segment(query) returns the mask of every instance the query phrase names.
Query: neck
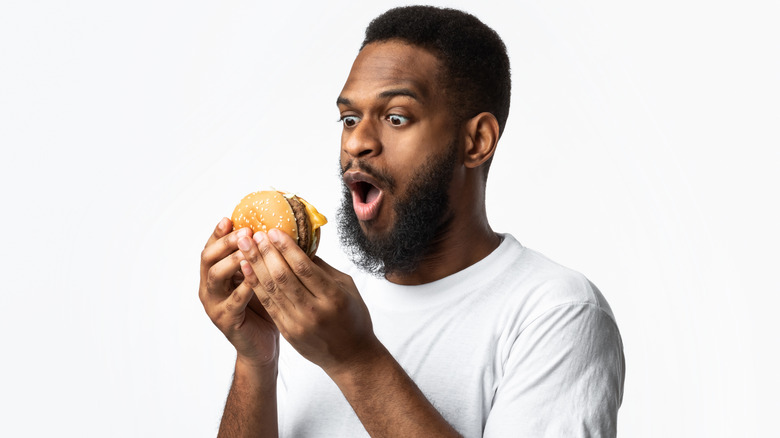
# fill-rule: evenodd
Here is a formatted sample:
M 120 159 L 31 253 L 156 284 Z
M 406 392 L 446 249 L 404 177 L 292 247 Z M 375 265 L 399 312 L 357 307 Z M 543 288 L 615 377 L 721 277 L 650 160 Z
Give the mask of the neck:
M 421 262 L 418 268 L 410 273 L 389 273 L 385 276 L 387 280 L 393 283 L 405 285 L 415 285 L 429 283 L 446 277 L 464 269 L 483 259 L 499 246 L 500 238 L 491 228 L 487 219 L 484 200 L 484 185 L 483 190 L 466 197 L 462 191 L 459 198 L 451 196 L 450 200 L 469 198 L 477 202 L 472 203 L 466 202 L 453 203 L 453 214 L 449 223 L 436 237 L 432 243 L 429 253 Z

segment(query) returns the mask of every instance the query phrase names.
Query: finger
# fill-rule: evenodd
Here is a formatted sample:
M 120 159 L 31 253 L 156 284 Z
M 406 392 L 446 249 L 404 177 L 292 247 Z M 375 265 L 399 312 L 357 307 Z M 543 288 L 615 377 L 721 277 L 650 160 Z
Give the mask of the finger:
M 273 229 L 268 232 L 268 237 L 284 260 L 294 275 L 302 285 L 304 290 L 314 297 L 318 296 L 325 288 L 327 277 L 324 273 L 312 260 L 288 235 L 276 229 Z
M 217 308 L 212 319 L 217 326 L 226 334 L 235 329 L 243 323 L 245 319 L 246 308 L 251 299 L 254 294 L 251 288 L 248 284 L 242 283 L 231 294 L 231 295 L 222 301 Z
M 258 286 L 259 282 L 249 262 L 245 259 L 240 262 L 241 273 L 244 279 L 243 282 L 253 289 L 254 299 L 249 303 L 248 307 L 257 313 L 266 313 L 264 305 L 260 301 L 257 295 L 254 291 L 254 289 Z M 265 304 L 272 307 L 272 302 Z
M 246 260 L 242 260 L 240 264 L 244 281 L 253 291 L 253 295 L 247 307 L 256 313 L 261 317 L 274 324 L 273 319 L 267 311 L 266 306 L 273 310 L 274 305 L 272 300 L 266 295 L 266 301 L 265 306 L 260 300 L 254 290 L 254 289 L 258 284 L 258 280 L 253 271 L 250 265 Z
M 213 241 L 204 248 L 201 254 L 201 275 L 204 280 L 208 271 L 214 264 L 223 259 L 238 249 L 236 243 L 239 237 L 251 235 L 251 230 L 247 228 L 243 228 L 231 232 Z M 212 236 L 213 238 L 218 233 L 216 229 Z M 229 219 L 227 223 L 229 224 Z
M 276 320 L 278 312 L 286 312 L 295 307 L 280 289 L 276 281 L 269 272 L 267 267 L 265 258 L 271 246 L 264 237 L 265 233 L 260 232 L 255 235 L 255 239 L 264 242 L 259 244 L 254 240 L 247 237 L 243 237 L 238 241 L 238 245 L 247 263 L 241 265 L 243 273 L 252 286 L 261 303 L 271 316 Z
M 227 295 L 227 291 L 232 291 L 240 282 L 235 281 L 237 274 L 240 275 L 240 262 L 244 256 L 240 251 L 234 251 L 226 257 L 220 260 L 208 269 L 205 281 L 206 290 L 209 295 L 217 295 L 222 296 Z
M 232 285 L 234 289 L 236 287 L 244 281 L 244 277 L 243 273 L 239 270 L 235 271 L 231 279 Z
M 312 265 L 307 255 L 299 248 L 297 244 L 289 235 L 276 229 L 272 229 L 266 234 L 267 240 L 258 244 L 261 249 L 269 273 L 275 282 L 293 303 L 297 305 L 303 305 L 315 295 L 306 287 L 296 271 L 297 270 L 308 277 L 312 276 Z M 265 253 L 262 247 L 266 244 L 270 246 Z

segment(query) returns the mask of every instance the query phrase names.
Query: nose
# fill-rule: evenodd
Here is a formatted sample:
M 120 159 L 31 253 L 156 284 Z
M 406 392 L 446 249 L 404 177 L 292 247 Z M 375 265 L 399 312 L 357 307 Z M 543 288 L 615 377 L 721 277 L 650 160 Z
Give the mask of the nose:
M 378 135 L 378 127 L 369 119 L 363 119 L 355 127 L 350 130 L 344 130 L 342 133 L 342 148 L 344 152 L 353 158 L 368 158 L 380 154 L 382 149 L 382 145 Z

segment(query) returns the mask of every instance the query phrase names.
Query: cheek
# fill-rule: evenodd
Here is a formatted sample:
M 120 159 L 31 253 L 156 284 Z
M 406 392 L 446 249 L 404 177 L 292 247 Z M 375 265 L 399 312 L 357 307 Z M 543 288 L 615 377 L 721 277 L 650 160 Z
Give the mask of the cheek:
M 428 162 L 441 154 L 441 148 L 437 139 L 431 136 L 406 136 L 403 138 L 397 138 L 392 142 L 388 142 L 391 146 L 385 146 L 383 159 L 389 169 L 397 176 L 399 183 L 406 180 L 405 176 L 414 175 L 418 169 L 422 167 Z

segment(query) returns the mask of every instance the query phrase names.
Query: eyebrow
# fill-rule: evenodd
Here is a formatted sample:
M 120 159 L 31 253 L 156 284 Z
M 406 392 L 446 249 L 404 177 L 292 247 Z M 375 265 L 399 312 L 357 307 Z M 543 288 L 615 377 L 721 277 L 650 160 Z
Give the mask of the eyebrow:
M 417 93 L 409 89 L 405 88 L 401 88 L 397 89 L 393 89 L 382 92 L 378 95 L 379 98 L 388 99 L 393 97 L 402 96 L 406 96 L 419 101 L 420 99 Z
M 389 99 L 394 97 L 403 96 L 409 97 L 420 102 L 421 100 L 418 94 L 410 89 L 406 88 L 398 88 L 384 91 L 378 94 L 378 98 L 383 99 Z M 337 105 L 343 105 L 350 106 L 352 103 L 350 99 L 340 96 L 336 100 Z

